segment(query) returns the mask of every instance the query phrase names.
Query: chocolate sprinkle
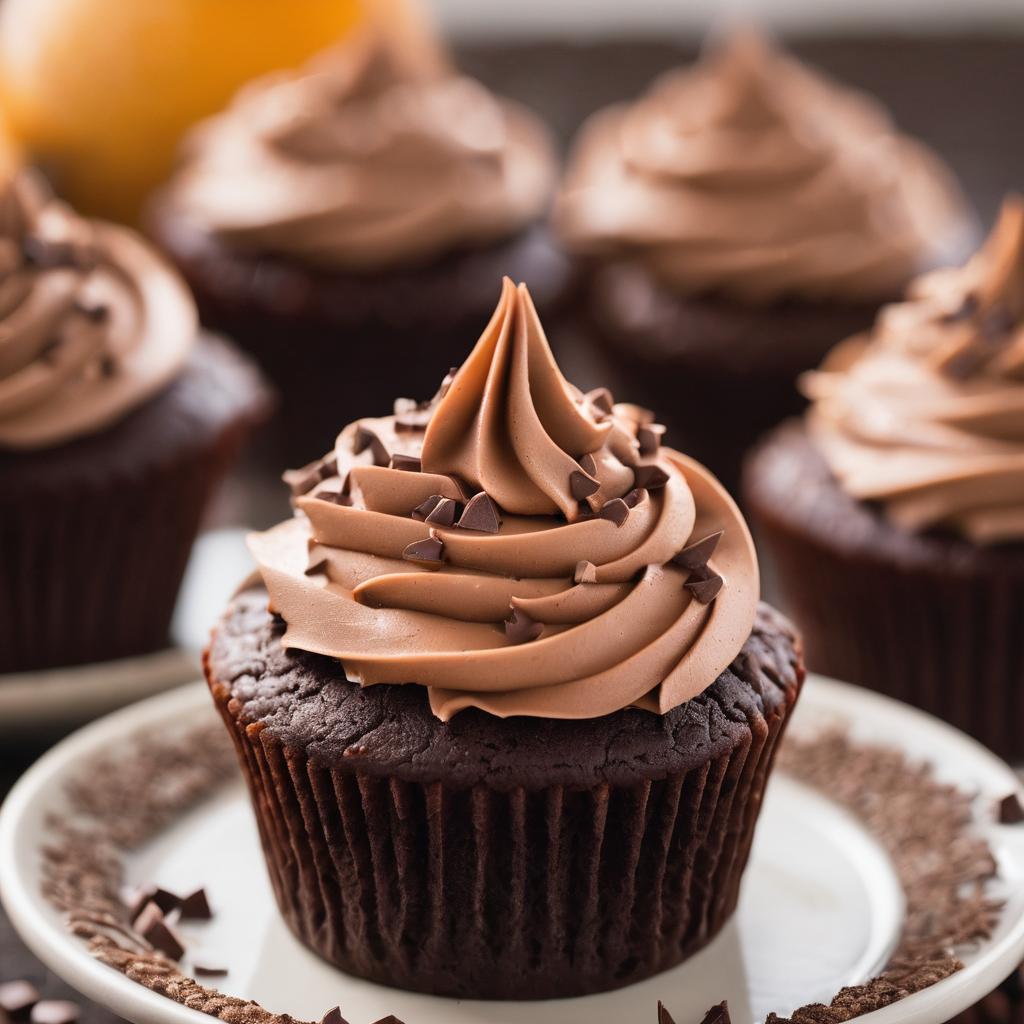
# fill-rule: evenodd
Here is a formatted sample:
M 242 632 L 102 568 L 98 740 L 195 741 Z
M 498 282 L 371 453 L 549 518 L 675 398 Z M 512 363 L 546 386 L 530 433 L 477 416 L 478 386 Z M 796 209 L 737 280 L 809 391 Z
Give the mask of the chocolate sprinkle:
M 719 531 L 703 538 L 683 548 L 672 560 L 676 564 L 685 569 L 692 571 L 702 569 L 707 563 L 716 549 L 724 531 Z
M 600 488 L 600 483 L 580 469 L 572 471 L 569 480 L 569 487 L 572 497 L 577 501 L 582 501 L 597 492 Z
M 425 521 L 437 505 L 444 499 L 442 495 L 434 494 L 427 498 L 412 510 L 411 515 L 412 518 L 419 521 Z
M 384 467 L 388 466 L 390 462 L 390 456 L 382 441 L 375 432 L 360 424 L 356 429 L 353 441 L 353 450 L 355 454 L 360 454 L 369 448 L 372 453 L 374 465 Z
M 436 505 L 432 511 L 427 515 L 425 521 L 433 525 L 449 527 L 453 525 L 455 521 L 458 509 L 457 503 L 453 499 L 447 498 L 442 498 Z
M 604 504 L 598 512 L 598 518 L 609 520 L 614 523 L 617 527 L 621 527 L 628 517 L 630 508 L 622 498 L 614 498 Z
M 485 492 L 481 491 L 472 497 L 466 504 L 462 514 L 457 523 L 458 528 L 493 534 L 500 530 L 501 520 L 497 505 Z
M 77 1003 L 66 1000 L 43 1000 L 34 1005 L 30 1014 L 30 1024 L 72 1024 L 79 1019 L 81 1011 Z
M 321 1019 L 320 1024 L 347 1024 L 347 1022 L 340 1012 L 340 1007 L 334 1006 L 325 1013 Z
M 597 582 L 597 570 L 595 565 L 589 561 L 585 560 L 581 560 L 576 564 L 573 579 L 576 584 L 589 584 Z
M 599 387 L 587 393 L 585 397 L 591 405 L 606 415 L 611 414 L 614 406 L 614 399 L 612 394 L 608 388 L 603 387 Z
M 15 1018 L 27 1016 L 28 1012 L 40 999 L 40 995 L 37 989 L 28 980 L 15 980 L 0 984 L 0 1010 Z
M 442 540 L 432 534 L 429 538 L 410 543 L 403 551 L 403 558 L 430 569 L 440 568 L 444 560 L 444 544 Z
M 636 436 L 639 446 L 640 456 L 653 456 L 658 452 L 665 429 L 663 425 L 652 423 L 639 426 Z
M 133 929 L 154 948 L 176 962 L 184 955 L 185 946 L 167 923 L 159 906 L 153 902 L 149 902 L 133 924 Z
M 1010 793 L 999 802 L 998 809 L 998 820 L 1000 824 L 1012 825 L 1024 822 L 1024 809 L 1016 793 Z
M 532 641 L 538 638 L 543 631 L 543 624 L 535 621 L 518 608 L 514 607 L 508 620 L 504 622 L 506 637 L 511 644 L 516 645 Z
M 659 466 L 655 464 L 647 464 L 634 467 L 634 487 L 655 490 L 664 488 L 668 481 L 668 474 Z
M 179 908 L 182 920 L 210 920 L 213 915 L 204 889 L 200 888 L 182 899 Z
M 389 468 L 395 470 L 413 472 L 420 472 L 422 467 L 420 458 L 403 454 L 396 454 L 391 457 Z
M 692 594 L 695 600 L 704 605 L 710 604 L 719 594 L 724 584 L 723 578 L 719 575 L 705 569 L 695 571 L 683 586 Z

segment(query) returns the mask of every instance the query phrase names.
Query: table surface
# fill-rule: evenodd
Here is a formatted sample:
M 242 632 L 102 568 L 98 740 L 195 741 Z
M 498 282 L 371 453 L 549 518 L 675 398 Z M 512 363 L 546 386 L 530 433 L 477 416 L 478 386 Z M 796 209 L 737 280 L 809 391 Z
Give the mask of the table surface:
M 967 38 L 876 38 L 801 39 L 795 50 L 848 82 L 872 91 L 889 105 L 898 124 L 932 143 L 958 174 L 985 225 L 990 223 L 1005 192 L 1024 188 L 1024 133 L 1020 126 L 1020 97 L 1024 95 L 1024 40 L 989 37 Z M 585 115 L 609 102 L 638 94 L 656 73 L 692 56 L 697 48 L 639 41 L 634 43 L 495 45 L 476 45 L 458 52 L 461 65 L 488 84 L 544 113 L 564 146 Z M 36 983 L 47 998 L 74 998 L 74 994 L 23 948 L 0 910 L 0 982 L 24 977 Z M 5 740 L 0 748 L 0 798 L 22 772 L 56 737 L 41 741 L 14 743 Z M 1003 995 L 959 1019 L 998 1024 L 1024 1019 L 1024 1007 Z M 83 1004 L 82 1024 L 110 1024 L 117 1019 L 98 1006 Z

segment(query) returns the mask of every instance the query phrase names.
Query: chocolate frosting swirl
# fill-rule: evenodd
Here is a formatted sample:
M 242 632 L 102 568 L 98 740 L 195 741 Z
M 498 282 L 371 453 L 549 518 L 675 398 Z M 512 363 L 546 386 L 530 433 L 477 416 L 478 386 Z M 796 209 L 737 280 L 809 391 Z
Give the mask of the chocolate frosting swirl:
M 493 96 L 478 82 L 456 74 L 428 41 L 401 46 L 381 32 L 369 30 L 337 50 L 321 56 L 302 70 L 264 78 L 244 89 L 225 112 L 202 125 L 192 136 L 167 196 L 176 213 L 234 249 L 292 257 L 318 267 L 359 271 L 408 263 L 463 246 L 483 244 L 510 236 L 543 215 L 557 171 L 551 144 L 542 124 L 524 108 Z
M 811 433 L 845 490 L 857 499 L 881 501 L 889 518 L 907 530 L 952 529 L 983 545 L 1024 540 L 1024 200 L 1011 196 L 985 245 L 965 267 L 934 271 L 913 283 L 906 302 L 884 309 L 870 337 L 858 336 L 840 345 L 817 372 L 805 376 L 802 387 L 813 402 L 808 421 Z
M 296 492 L 297 517 L 249 540 L 275 610 L 288 623 L 283 644 L 340 659 L 349 677 L 363 685 L 410 682 L 428 687 L 433 711 L 443 720 L 470 705 L 500 716 L 597 717 L 631 705 L 662 713 L 703 691 L 731 663 L 751 631 L 759 592 L 757 563 L 747 526 L 724 489 L 701 465 L 659 444 L 661 429 L 644 409 L 614 402 L 604 388 L 584 396 L 561 377 L 527 290 L 506 280 L 495 314 L 463 367 L 449 376 L 433 403 L 398 402 L 395 415 L 349 425 L 325 459 L 286 476 Z
M 165 386 L 181 370 L 197 337 L 197 316 L 190 294 L 174 272 L 134 233 L 110 224 L 83 220 L 54 198 L 30 171 L 15 171 L 0 186 L 0 448 L 29 449 L 55 445 L 105 428 Z
M 671 289 L 684 293 L 723 293 L 749 301 L 771 301 L 790 296 L 806 299 L 879 300 L 897 295 L 916 272 L 963 257 L 971 241 L 972 223 L 955 182 L 937 158 L 921 144 L 897 133 L 883 110 L 866 97 L 832 83 L 772 48 L 766 40 L 748 31 L 734 35 L 692 67 L 663 76 L 636 104 L 599 111 L 582 129 L 556 210 L 556 223 L 568 244 L 580 252 L 634 258 Z

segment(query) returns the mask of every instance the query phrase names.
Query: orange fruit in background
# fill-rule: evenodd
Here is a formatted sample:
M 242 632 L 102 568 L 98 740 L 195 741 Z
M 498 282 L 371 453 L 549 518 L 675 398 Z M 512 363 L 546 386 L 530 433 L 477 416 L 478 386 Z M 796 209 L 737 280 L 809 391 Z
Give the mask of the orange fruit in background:
M 126 220 L 134 219 L 145 194 L 168 175 L 181 134 L 195 121 L 222 108 L 244 82 L 269 70 L 296 65 L 343 36 L 363 17 L 361 0 L 4 0 L 0 5 L 0 102 L 13 135 L 53 178 L 59 191 L 85 212 Z

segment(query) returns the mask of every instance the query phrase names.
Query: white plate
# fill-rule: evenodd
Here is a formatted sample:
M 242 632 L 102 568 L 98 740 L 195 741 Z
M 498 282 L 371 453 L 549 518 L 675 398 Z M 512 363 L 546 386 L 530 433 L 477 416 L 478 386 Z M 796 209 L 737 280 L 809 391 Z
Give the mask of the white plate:
M 108 662 L 34 672 L 0 675 L 0 735 L 57 729 L 81 722 L 194 679 L 199 665 L 199 655 L 210 629 L 240 581 L 252 570 L 252 562 L 244 544 L 245 530 L 223 529 L 202 534 L 196 541 L 182 585 L 171 630 L 175 646 L 153 654 Z
M 240 779 L 187 815 L 128 861 L 129 883 L 157 882 L 177 891 L 205 885 L 217 912 L 212 923 L 186 928 L 186 939 L 231 970 L 216 986 L 229 994 L 255 999 L 272 1010 L 314 1020 L 337 1003 L 351 1024 L 366 1024 L 392 1012 L 410 1024 L 604 1024 L 653 1020 L 657 1000 L 662 998 L 678 1021 L 699 1020 L 709 1005 L 727 997 L 736 1024 L 763 1020 L 768 1010 L 786 1014 L 800 1004 L 831 998 L 841 986 L 862 981 L 878 971 L 895 943 L 902 914 L 902 895 L 887 856 L 855 819 L 818 794 L 777 773 L 768 792 L 737 916 L 713 944 L 678 968 L 616 992 L 567 1001 L 532 1003 L 461 1002 L 412 994 L 367 983 L 339 973 L 301 947 L 279 919 L 266 877 L 253 821 Z M 966 968 L 929 989 L 861 1019 L 876 1024 L 929 1024 L 949 1018 L 993 989 L 1024 957 L 1024 829 L 998 826 L 991 821 L 991 804 L 1019 786 L 1012 770 L 973 741 L 928 716 L 882 697 L 831 680 L 811 679 L 792 723 L 798 731 L 824 719 L 848 723 L 854 735 L 893 746 L 935 763 L 937 775 L 978 794 L 979 823 L 1000 865 L 993 894 L 1007 902 L 994 936 L 964 957 Z M 87 727 L 53 749 L 19 781 L 0 813 L 0 894 L 15 926 L 36 955 L 84 995 L 137 1024 L 209 1024 L 209 1018 L 147 990 L 91 958 L 40 895 L 40 853 L 46 816 L 64 808 L 63 783 L 81 773 L 83 762 L 140 729 L 170 723 L 193 724 L 215 714 L 200 683 L 138 704 Z

